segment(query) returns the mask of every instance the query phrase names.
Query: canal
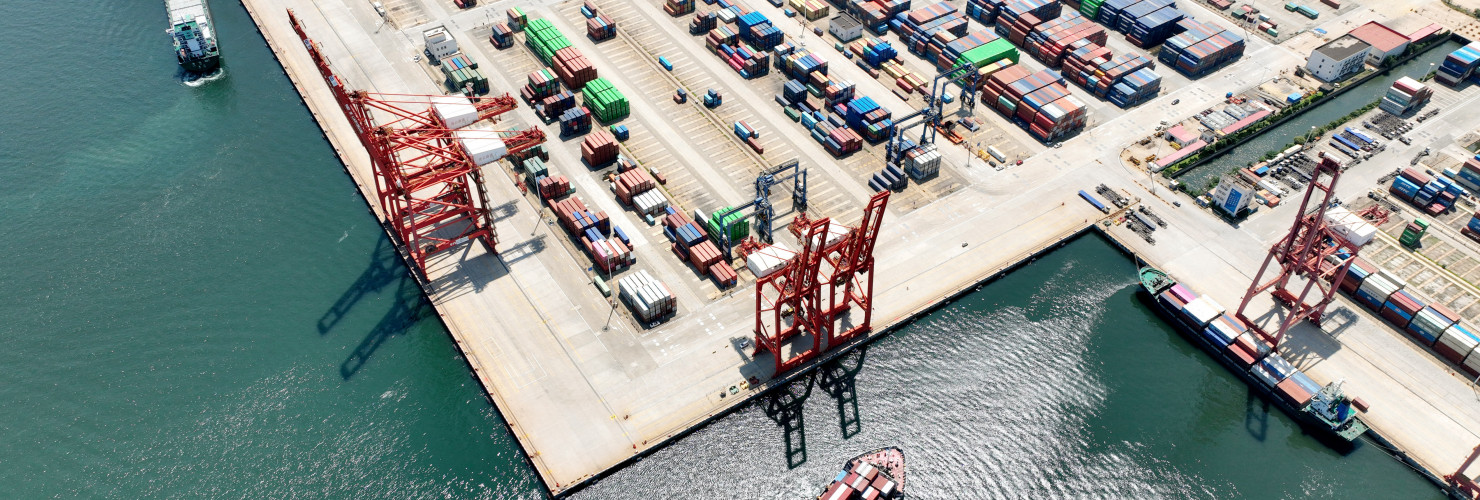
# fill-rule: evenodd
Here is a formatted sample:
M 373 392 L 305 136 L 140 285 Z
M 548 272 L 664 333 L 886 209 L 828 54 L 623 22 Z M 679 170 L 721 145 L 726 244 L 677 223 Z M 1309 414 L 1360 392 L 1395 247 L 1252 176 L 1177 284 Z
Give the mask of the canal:
M 1380 99 L 1393 82 L 1403 76 L 1421 78 L 1439 64 L 1451 52 L 1463 46 L 1461 42 L 1452 40 L 1439 45 L 1399 66 L 1390 69 L 1388 73 L 1371 79 L 1244 143 L 1235 147 L 1227 153 L 1197 167 L 1177 179 L 1199 191 L 1213 179 L 1258 161 L 1268 152 L 1286 148 L 1295 137 L 1309 132 L 1312 127 L 1318 127 L 1341 118 L 1355 109 Z

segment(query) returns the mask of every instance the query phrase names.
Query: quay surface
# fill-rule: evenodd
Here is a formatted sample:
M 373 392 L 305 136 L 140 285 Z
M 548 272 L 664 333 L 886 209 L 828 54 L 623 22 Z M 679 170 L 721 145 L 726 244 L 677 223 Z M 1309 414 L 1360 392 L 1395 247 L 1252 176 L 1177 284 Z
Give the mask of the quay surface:
M 659 327 L 643 330 L 619 316 L 588 281 L 586 258 L 552 242 L 563 237 L 500 171 L 488 185 L 502 241 L 497 257 L 472 244 L 431 258 L 424 289 L 489 397 L 495 403 L 551 493 L 565 493 L 733 408 L 771 386 L 768 359 L 752 360 L 740 341 L 751 337 L 753 290 L 744 284 L 732 294 L 705 297 L 679 289 L 680 315 Z M 1177 195 L 1146 187 L 1145 174 L 1121 167 L 1116 151 L 1146 132 L 1130 125 L 1156 123 L 1219 100 L 1223 89 L 1258 81 L 1263 66 L 1297 64 L 1302 56 L 1256 38 L 1244 59 L 1215 75 L 1185 86 L 1007 170 L 988 169 L 962 148 L 941 143 L 951 172 L 967 185 L 928 204 L 891 207 L 877 249 L 875 332 L 880 332 L 1099 221 L 1104 216 L 1080 200 L 1076 191 L 1104 183 L 1146 203 L 1170 223 L 1150 246 L 1117 226 L 1107 230 L 1129 248 L 1229 307 L 1235 306 L 1270 245 L 1295 215 L 1288 206 L 1266 211 L 1236 228 L 1192 207 L 1173 208 Z M 1480 403 L 1474 385 L 1376 318 L 1341 298 L 1354 319 L 1322 330 L 1304 324 L 1289 337 L 1280 351 L 1320 382 L 1346 379 L 1348 391 L 1371 402 L 1372 411 L 1362 417 L 1421 465 L 1441 475 L 1454 469 L 1480 440 Z M 511 5 L 496 3 L 457 13 L 449 3 L 420 3 L 417 26 L 383 27 L 367 1 L 242 0 L 362 193 L 373 200 L 374 181 L 368 158 L 289 25 L 284 9 L 293 8 L 349 87 L 384 93 L 441 94 L 441 90 L 415 59 L 417 29 L 446 23 L 476 60 L 490 61 L 487 44 L 468 34 Z M 552 165 L 570 175 L 585 199 L 627 227 L 639 227 L 591 175 L 579 175 L 578 143 L 550 138 Z M 867 190 L 810 141 L 780 138 L 819 174 L 813 183 L 835 183 L 840 207 L 858 207 Z M 715 71 L 729 91 L 726 106 L 754 106 L 775 137 L 790 124 L 733 72 Z M 645 231 L 633 236 L 640 267 L 654 266 L 656 274 L 699 279 L 675 265 L 658 238 Z M 634 98 L 632 126 L 662 132 L 682 129 L 652 101 Z M 1383 171 L 1355 168 L 1342 182 L 1342 194 L 1364 192 Z M 513 92 L 523 74 L 487 73 L 496 92 Z M 559 18 L 550 9 L 571 7 L 567 3 L 525 6 L 531 17 Z M 1448 113 L 1419 129 L 1467 120 L 1480 127 L 1480 118 Z M 1271 322 L 1283 312 L 1265 296 L 1255 302 Z M 701 61 L 702 44 L 682 39 L 678 51 Z M 541 123 L 523 104 L 507 122 Z M 733 395 L 724 394 L 753 375 L 764 382 Z M 851 225 L 858 212 L 851 208 L 830 214 Z M 603 76 L 628 78 L 595 58 Z M 571 40 L 589 54 L 599 53 L 587 39 Z M 745 192 L 742 186 L 716 189 L 722 193 Z M 1173 98 L 1184 102 L 1179 109 L 1165 103 Z M 654 2 L 637 7 L 661 12 Z M 1384 155 L 1406 158 L 1404 149 Z

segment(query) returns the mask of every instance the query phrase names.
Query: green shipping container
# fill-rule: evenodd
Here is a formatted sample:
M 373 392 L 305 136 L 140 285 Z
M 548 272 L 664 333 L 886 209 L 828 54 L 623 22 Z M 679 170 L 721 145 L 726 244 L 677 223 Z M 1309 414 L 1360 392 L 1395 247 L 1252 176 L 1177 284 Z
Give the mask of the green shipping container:
M 999 39 L 967 51 L 956 62 L 957 67 L 970 63 L 973 67 L 979 68 L 1004 59 L 1008 59 L 1015 63 L 1019 61 L 1020 55 L 1017 49 L 1006 39 Z
M 1015 104 L 1005 96 L 999 96 L 998 100 L 999 104 L 1008 108 L 1010 112 L 1016 112 L 1017 105 Z
M 721 220 L 719 216 L 724 213 L 732 209 L 732 207 L 726 206 L 714 212 L 711 216 L 707 224 L 710 234 L 718 235 L 723 233 L 724 223 L 730 223 L 730 232 L 729 236 L 731 242 L 737 242 L 748 236 L 748 220 L 740 213 L 733 213 Z
M 1297 4 L 1296 4 L 1292 2 L 1287 2 L 1284 7 L 1286 11 L 1294 11 L 1298 8 Z
M 1311 19 L 1315 19 L 1319 16 L 1319 12 L 1308 6 L 1300 5 L 1296 10 L 1301 14 Z
M 599 121 L 608 123 L 622 119 L 629 115 L 630 109 L 628 99 L 604 78 L 598 78 L 587 83 L 582 92 L 585 104 Z
M 799 121 L 800 117 L 800 113 L 794 108 L 788 106 L 784 111 L 788 118 L 795 122 Z

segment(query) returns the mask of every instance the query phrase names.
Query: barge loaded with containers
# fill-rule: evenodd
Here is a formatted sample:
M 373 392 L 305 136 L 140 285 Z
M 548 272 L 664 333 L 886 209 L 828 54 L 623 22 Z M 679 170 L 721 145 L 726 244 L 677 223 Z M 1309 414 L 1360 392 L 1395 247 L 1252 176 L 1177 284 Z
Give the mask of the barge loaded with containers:
M 1359 409 L 1365 411 L 1363 402 L 1348 397 L 1343 393 L 1340 380 L 1322 387 L 1278 354 L 1235 316 L 1228 313 L 1210 297 L 1198 295 L 1159 269 L 1146 266 L 1139 269 L 1140 282 L 1148 297 L 1175 327 L 1245 381 L 1252 390 L 1259 392 L 1304 426 L 1316 432 L 1319 437 L 1333 445 L 1344 447 L 1366 432 L 1369 427 L 1356 414 Z
M 165 0 L 171 26 L 168 32 L 173 40 L 177 61 L 186 71 L 196 74 L 210 74 L 220 67 L 220 55 L 209 11 L 205 0 Z
M 902 498 L 906 469 L 902 450 L 896 447 L 887 447 L 862 454 L 848 461 L 843 468 L 817 499 L 822 500 L 878 500 Z

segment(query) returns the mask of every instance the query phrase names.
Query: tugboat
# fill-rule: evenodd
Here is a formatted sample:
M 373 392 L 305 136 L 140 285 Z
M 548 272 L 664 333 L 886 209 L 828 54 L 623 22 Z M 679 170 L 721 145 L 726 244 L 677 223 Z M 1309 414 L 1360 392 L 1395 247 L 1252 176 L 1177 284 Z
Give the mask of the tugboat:
M 862 454 L 848 461 L 817 500 L 875 500 L 903 498 L 902 489 L 904 485 L 906 469 L 902 450 L 896 447 L 887 447 Z
M 170 24 L 169 33 L 173 41 L 178 63 L 189 73 L 203 75 L 216 71 L 220 65 L 220 54 L 210 16 L 205 0 L 166 0 Z
M 1138 273 L 1143 290 L 1166 318 L 1181 332 L 1245 381 L 1251 389 L 1261 393 L 1303 426 L 1315 432 L 1316 437 L 1329 444 L 1347 447 L 1369 429 L 1356 413 L 1367 410 L 1365 403 L 1343 393 L 1341 380 L 1321 387 L 1278 354 L 1243 323 L 1207 296 L 1199 296 L 1161 270 L 1142 264 Z

